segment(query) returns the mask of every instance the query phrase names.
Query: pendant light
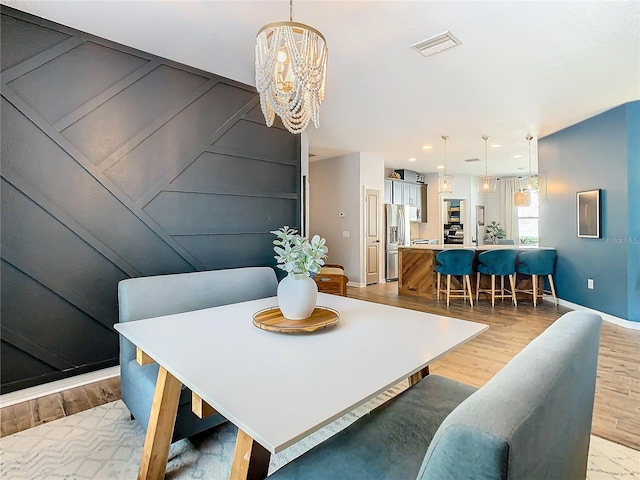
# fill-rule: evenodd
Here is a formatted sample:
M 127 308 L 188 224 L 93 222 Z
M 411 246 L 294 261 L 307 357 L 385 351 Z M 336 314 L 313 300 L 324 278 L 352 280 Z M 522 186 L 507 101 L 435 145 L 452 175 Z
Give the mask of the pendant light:
M 528 142 L 529 156 L 529 167 L 528 176 L 523 177 L 523 190 L 530 192 L 539 191 L 540 187 L 540 176 L 532 174 L 531 165 L 531 141 L 533 138 L 529 133 L 526 138 Z
M 483 194 L 487 194 L 494 193 L 496 189 L 497 183 L 497 177 L 492 177 L 488 176 L 488 137 L 483 135 L 483 139 L 485 143 L 485 175 L 481 177 L 478 177 L 477 184 L 477 189 L 478 193 Z
M 267 126 L 272 126 L 276 114 L 281 118 L 284 125 L 291 133 L 297 134 L 305 130 L 311 119 L 318 129 L 320 107 L 324 98 L 328 50 L 325 38 L 319 31 L 305 24 L 293 22 L 293 0 L 290 0 L 290 18 L 288 22 L 279 22 L 267 24 L 260 29 L 257 35 L 255 49 L 256 88 L 260 96 L 261 107 Z
M 531 200 L 531 192 L 539 191 L 540 185 L 540 176 L 532 174 L 531 167 L 531 141 L 533 138 L 529 133 L 526 138 L 529 144 L 529 172 L 527 176 L 519 178 L 520 187 L 518 191 L 514 193 L 514 205 L 516 206 L 523 207 L 530 206 Z
M 453 176 L 447 175 L 446 171 L 447 161 L 447 142 L 448 136 L 442 136 L 444 143 L 444 170 L 443 175 L 439 176 L 438 181 L 438 193 L 453 193 Z

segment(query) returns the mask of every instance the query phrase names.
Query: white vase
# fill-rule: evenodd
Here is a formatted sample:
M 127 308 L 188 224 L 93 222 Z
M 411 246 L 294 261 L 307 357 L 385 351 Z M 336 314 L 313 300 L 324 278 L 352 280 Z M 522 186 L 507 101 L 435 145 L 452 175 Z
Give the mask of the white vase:
M 284 317 L 290 320 L 301 320 L 310 317 L 316 305 L 317 299 L 317 286 L 314 280 L 304 274 L 299 274 L 289 273 L 286 277 L 281 280 L 277 289 L 278 305 Z

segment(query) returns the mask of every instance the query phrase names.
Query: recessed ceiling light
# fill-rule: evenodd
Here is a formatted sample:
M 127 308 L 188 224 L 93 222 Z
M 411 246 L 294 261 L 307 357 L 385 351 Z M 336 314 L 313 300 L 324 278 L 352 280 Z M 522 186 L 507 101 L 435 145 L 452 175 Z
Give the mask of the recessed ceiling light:
M 502 146 L 499 144 L 493 144 L 492 143 L 491 148 L 499 148 Z
M 444 169 L 444 165 L 439 165 L 438 164 L 437 169 Z
M 512 158 L 517 159 L 523 158 L 523 155 L 516 155 Z
M 432 146 L 430 145 L 424 145 L 423 148 L 423 150 L 431 150 L 432 148 Z
M 416 160 L 416 158 L 415 157 L 411 157 L 410 159 L 409 157 L 409 162 L 415 162 Z

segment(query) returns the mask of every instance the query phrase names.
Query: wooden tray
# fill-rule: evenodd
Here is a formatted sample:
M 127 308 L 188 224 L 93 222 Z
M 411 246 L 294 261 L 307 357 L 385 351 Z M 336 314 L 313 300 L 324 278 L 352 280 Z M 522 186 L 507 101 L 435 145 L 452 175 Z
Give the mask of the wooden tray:
M 316 307 L 309 318 L 301 320 L 290 320 L 285 318 L 278 307 L 272 307 L 255 313 L 253 317 L 253 324 L 260 329 L 281 333 L 298 334 L 310 333 L 335 326 L 339 322 L 340 317 L 338 312 L 327 307 Z

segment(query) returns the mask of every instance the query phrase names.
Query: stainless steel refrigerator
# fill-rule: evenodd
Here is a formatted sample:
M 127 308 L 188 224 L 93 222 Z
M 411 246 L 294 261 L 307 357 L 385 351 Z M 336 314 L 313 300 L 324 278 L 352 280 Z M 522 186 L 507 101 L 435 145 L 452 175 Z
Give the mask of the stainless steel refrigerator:
M 410 230 L 409 209 L 409 205 L 403 205 L 385 204 L 385 279 L 388 281 L 398 279 L 398 246 L 410 246 Z

